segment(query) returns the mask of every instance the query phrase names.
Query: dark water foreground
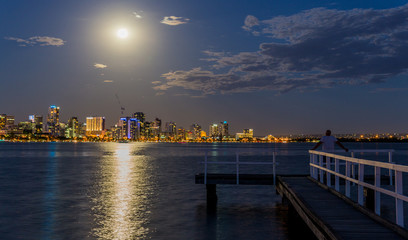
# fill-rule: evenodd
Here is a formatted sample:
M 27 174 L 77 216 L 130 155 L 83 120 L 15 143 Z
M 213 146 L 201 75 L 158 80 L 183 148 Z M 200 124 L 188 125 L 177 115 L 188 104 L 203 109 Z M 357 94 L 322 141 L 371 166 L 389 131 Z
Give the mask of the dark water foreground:
M 301 227 L 299 223 L 289 219 L 289 210 L 282 203 L 273 186 L 219 186 L 217 190 L 219 199 L 217 211 L 207 211 L 205 185 L 194 185 L 194 174 L 203 171 L 203 166 L 198 163 L 204 160 L 204 151 L 211 149 L 210 158 L 234 160 L 235 151 L 248 152 L 240 154 L 242 161 L 250 159 L 270 161 L 270 155 L 264 152 L 276 148 L 280 153 L 276 160 L 279 162 L 278 173 L 308 174 L 308 151 L 314 145 L 305 143 L 279 144 L 196 144 L 142 143 L 0 143 L 0 239 L 266 239 L 297 239 Z M 393 148 L 398 150 L 393 159 L 398 162 L 406 162 L 408 144 L 355 144 L 348 144 L 348 148 Z M 272 172 L 270 167 L 264 167 L 260 169 L 243 168 L 242 171 Z M 215 166 L 210 170 L 222 172 L 235 170 Z

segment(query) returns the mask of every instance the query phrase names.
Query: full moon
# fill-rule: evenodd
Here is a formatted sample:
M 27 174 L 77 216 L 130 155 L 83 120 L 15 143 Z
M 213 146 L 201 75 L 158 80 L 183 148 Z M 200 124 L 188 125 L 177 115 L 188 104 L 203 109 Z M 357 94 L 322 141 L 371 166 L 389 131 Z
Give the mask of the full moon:
M 122 39 L 123 39 L 127 38 L 129 34 L 127 29 L 121 28 L 123 29 L 119 29 L 117 32 L 117 36 Z

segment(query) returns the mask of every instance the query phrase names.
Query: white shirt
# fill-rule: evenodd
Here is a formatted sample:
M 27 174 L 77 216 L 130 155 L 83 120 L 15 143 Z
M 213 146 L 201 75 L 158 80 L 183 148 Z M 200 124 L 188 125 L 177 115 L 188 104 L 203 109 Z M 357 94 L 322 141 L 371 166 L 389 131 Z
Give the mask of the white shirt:
M 337 139 L 333 136 L 323 136 L 320 141 L 323 143 L 322 148 L 322 150 L 326 151 L 330 151 L 334 150 L 334 145 L 337 141 Z

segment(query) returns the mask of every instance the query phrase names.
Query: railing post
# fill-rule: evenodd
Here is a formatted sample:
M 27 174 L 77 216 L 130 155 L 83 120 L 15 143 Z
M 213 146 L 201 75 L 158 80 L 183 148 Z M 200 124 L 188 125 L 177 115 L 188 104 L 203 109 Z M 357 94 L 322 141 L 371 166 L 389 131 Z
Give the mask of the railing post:
M 349 199 L 350 197 L 350 182 L 351 181 L 347 180 L 345 182 L 345 194 Z M 351 163 L 347 161 L 346 162 L 346 176 L 349 177 L 350 177 L 350 171 Z
M 404 217 L 403 200 L 399 199 L 398 196 L 394 199 L 396 199 L 396 222 L 399 226 L 404 227 Z M 403 193 L 403 181 L 402 172 L 400 171 L 395 171 L 395 190 L 398 195 L 402 195 Z
M 393 171 L 390 169 L 389 168 L 389 172 L 390 184 L 392 187 L 393 183 L 393 175 L 392 177 L 393 173 L 392 175 Z M 389 163 L 392 163 L 392 152 L 390 152 L 392 151 L 388 152 L 389 158 Z
M 207 184 L 207 167 L 208 155 L 208 151 L 206 151 L 205 154 L 205 163 L 204 178 L 204 184 Z
M 351 163 L 351 173 L 352 171 L 351 175 L 352 173 L 352 178 L 355 179 L 356 179 L 355 174 L 355 164 L 353 163 Z M 351 157 L 354 158 L 354 152 L 351 152 Z M 354 181 L 353 183 L 353 187 L 355 185 Z
M 375 190 L 374 201 L 374 206 L 375 212 L 377 215 L 381 215 L 381 194 L 379 191 Z M 375 167 L 375 186 L 376 188 L 380 188 L 381 186 L 381 168 L 379 167 Z
M 340 186 L 339 181 L 339 176 L 336 175 L 335 178 L 335 190 L 339 192 L 340 189 L 339 184 Z M 335 158 L 335 172 L 337 173 L 341 172 L 339 170 L 339 159 Z
M 240 153 L 236 152 L 236 183 L 238 186 L 239 182 L 239 154 Z
M 331 175 L 327 170 L 326 173 L 327 186 L 330 187 L 331 187 Z M 330 157 L 326 157 L 326 169 L 331 170 L 331 159 Z
M 324 183 L 323 176 L 323 170 L 321 169 L 319 169 L 320 181 L 322 183 Z M 323 165 L 323 156 L 321 155 L 319 155 L 319 166 L 322 167 Z
M 314 169 L 312 165 L 310 164 L 313 164 L 313 154 L 310 153 L 309 156 L 310 159 L 309 160 L 310 176 L 314 177 L 313 173 L 314 171 Z
M 363 186 L 359 184 L 358 185 L 358 203 L 363 206 L 364 202 Z M 358 178 L 359 182 L 364 182 L 364 165 L 360 163 L 358 165 Z
M 318 169 L 315 167 L 313 167 L 313 178 L 316 180 L 318 180 Z M 313 159 L 313 164 L 318 164 L 317 157 L 317 155 L 315 154 L 311 155 L 313 156 L 312 161 Z

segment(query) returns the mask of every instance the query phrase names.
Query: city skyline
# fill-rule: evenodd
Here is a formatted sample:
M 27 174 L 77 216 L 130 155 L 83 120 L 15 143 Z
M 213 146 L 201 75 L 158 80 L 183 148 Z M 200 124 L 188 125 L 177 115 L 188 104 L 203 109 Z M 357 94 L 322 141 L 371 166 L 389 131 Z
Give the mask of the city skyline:
M 325 134 L 320 133 L 278 134 L 254 134 L 254 128 L 247 126 L 245 128 L 237 130 L 230 130 L 235 128 L 229 125 L 229 121 L 223 120 L 213 122 L 207 125 L 202 125 L 199 120 L 191 123 L 186 126 L 182 126 L 171 120 L 161 119 L 157 117 L 148 117 L 144 112 L 135 112 L 127 116 L 122 116 L 118 118 L 113 125 L 109 126 L 105 124 L 106 118 L 103 116 L 87 116 L 82 120 L 75 116 L 68 117 L 66 120 L 60 118 L 61 106 L 51 105 L 48 109 L 48 114 L 44 116 L 40 114 L 35 114 L 27 115 L 27 118 L 17 122 L 13 114 L 0 113 L 0 136 L 10 135 L 10 133 L 16 131 L 15 134 L 22 135 L 26 134 L 18 131 L 27 123 L 33 123 L 32 130 L 34 135 L 48 134 L 55 137 L 57 136 L 55 128 L 59 125 L 63 126 L 64 131 L 68 129 L 70 132 L 61 133 L 60 136 L 64 135 L 68 138 L 77 137 L 74 129 L 83 128 L 83 136 L 94 135 L 92 136 L 106 135 L 102 131 L 106 130 L 111 132 L 122 127 L 128 128 L 123 136 L 130 138 L 130 131 L 139 131 L 137 136 L 132 133 L 132 138 L 140 138 L 141 123 L 151 125 L 159 130 L 154 135 L 166 134 L 172 132 L 176 134 L 180 129 L 186 133 L 191 132 L 198 136 L 200 131 L 204 132 L 204 137 L 211 138 L 222 136 L 239 138 L 250 132 L 250 135 L 259 138 L 278 136 L 279 137 L 309 137 L 314 138 Z M 408 132 L 380 132 L 338 132 L 333 135 L 349 138 L 391 138 L 395 137 L 404 139 L 408 137 Z M 128 127 L 132 121 L 135 122 L 133 130 Z M 193 133 L 198 129 L 198 133 Z
M 119 119 L 137 112 L 145 112 L 150 120 L 158 117 L 187 128 L 194 122 L 206 126 L 226 120 L 230 123 L 231 133 L 252 127 L 258 136 L 289 134 L 316 134 L 331 128 L 336 133 L 407 132 L 408 113 L 401 108 L 401 103 L 408 101 L 406 74 L 408 67 L 407 43 L 408 7 L 405 1 L 309 1 L 274 2 L 265 0 L 255 1 L 171 1 L 79 1 L 59 2 L 47 1 L 41 4 L 23 0 L 0 2 L 0 49 L 3 53 L 0 59 L 0 112 L 15 116 L 17 122 L 26 120 L 31 113 L 47 117 L 46 109 L 51 103 L 61 107 L 61 119 L 67 121 L 74 116 L 82 120 L 89 116 L 106 116 L 106 127 L 114 125 Z

